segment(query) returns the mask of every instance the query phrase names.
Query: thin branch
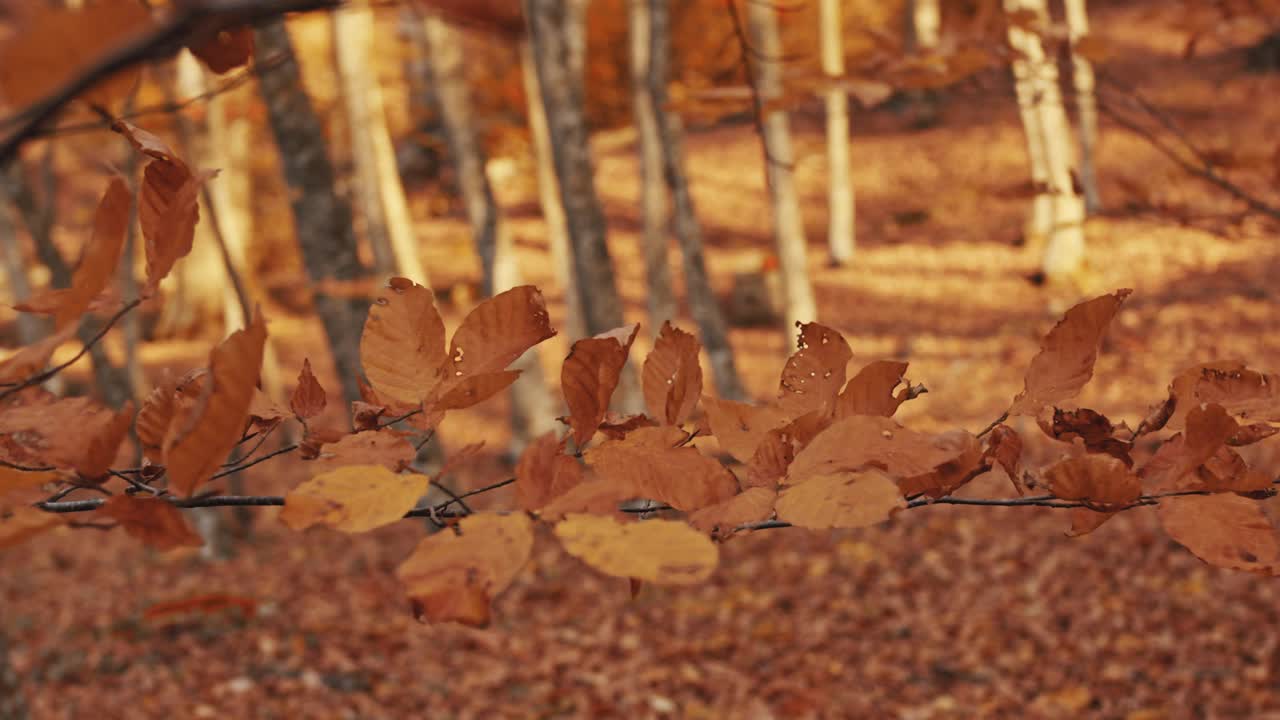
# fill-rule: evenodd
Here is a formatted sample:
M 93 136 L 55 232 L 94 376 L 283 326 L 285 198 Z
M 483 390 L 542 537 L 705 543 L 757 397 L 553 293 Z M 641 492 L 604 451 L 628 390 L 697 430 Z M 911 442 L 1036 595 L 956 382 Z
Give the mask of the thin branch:
M 975 437 L 977 438 L 981 438 L 993 430 L 994 428 L 1007 420 L 1009 416 L 1009 410 L 1006 410 L 998 417 L 982 430 L 977 433 Z
M 214 480 L 243 471 L 253 466 L 277 456 L 292 452 L 298 449 L 301 445 L 294 443 L 278 449 L 251 461 L 242 464 L 227 468 L 215 474 L 209 478 L 209 481 Z
M 26 388 L 41 384 L 74 364 L 91 350 L 93 346 L 104 338 L 110 329 L 126 314 L 141 304 L 142 298 L 137 298 L 125 304 L 122 308 L 112 315 L 97 333 L 84 344 L 79 352 L 67 361 L 31 376 L 26 379 L 0 391 L 0 401 Z

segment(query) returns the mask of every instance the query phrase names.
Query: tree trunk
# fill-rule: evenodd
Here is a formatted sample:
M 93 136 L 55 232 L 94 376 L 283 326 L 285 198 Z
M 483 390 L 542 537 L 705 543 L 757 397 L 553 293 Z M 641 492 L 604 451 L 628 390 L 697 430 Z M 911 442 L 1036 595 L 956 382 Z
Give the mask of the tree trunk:
M 570 341 L 586 336 L 581 299 L 574 276 L 573 257 L 570 245 L 568 227 L 560 197 L 546 113 L 542 100 L 536 64 L 530 39 L 526 38 L 521 41 L 521 58 L 528 117 L 537 170 L 539 201 L 547 231 L 548 246 L 558 282 L 565 296 L 566 312 L 565 333 Z
M 647 86 L 651 105 L 654 109 L 662 156 L 664 177 L 672 195 L 674 210 L 674 230 L 681 247 L 684 264 L 686 290 L 691 313 L 698 325 L 702 343 L 707 352 L 717 392 L 722 398 L 740 400 L 746 396 L 736 367 L 727 327 L 720 305 L 709 281 L 703 250 L 703 238 L 684 168 L 683 135 L 680 118 L 667 110 L 670 48 L 670 0 L 642 0 L 649 5 L 651 48 Z
M 640 167 L 640 211 L 642 223 L 641 240 L 645 267 L 649 331 L 655 338 L 664 322 L 674 317 L 676 310 L 668 259 L 668 223 L 667 188 L 664 180 L 662 144 L 650 82 L 651 24 L 650 0 L 629 0 L 630 10 L 629 37 L 635 126 L 637 130 Z
M 0 205 L 0 251 L 2 251 L 11 303 L 14 304 L 25 301 L 31 296 L 31 288 L 27 273 L 29 264 L 26 260 L 16 228 L 8 208 Z M 17 341 L 24 346 L 33 343 L 46 335 L 50 326 L 38 316 L 30 313 L 19 313 L 17 317 Z
M 1009 24 L 1009 43 L 1017 54 L 1014 69 L 1018 100 L 1032 156 L 1033 179 L 1037 180 L 1037 199 L 1033 228 L 1046 220 L 1040 215 L 1047 212 L 1047 241 L 1041 267 L 1048 280 L 1054 283 L 1071 278 L 1082 268 L 1084 257 L 1084 204 L 1072 181 L 1072 143 L 1059 83 L 1056 63 L 1046 57 L 1038 34 Z M 1006 12 L 1030 11 L 1039 16 L 1043 25 L 1048 23 L 1047 0 L 1005 0 Z M 1043 185 L 1035 175 L 1035 146 L 1038 142 L 1043 164 Z
M 763 119 L 763 141 L 766 155 L 767 175 L 774 218 L 774 228 L 785 298 L 785 331 L 789 333 L 797 324 L 817 319 L 816 305 L 808 274 L 806 238 L 793 172 L 795 159 L 789 129 L 789 120 L 785 111 L 779 108 L 783 95 L 781 65 L 783 50 L 779 34 L 775 7 L 769 2 L 746 2 L 749 38 L 755 61 L 753 65 L 761 101 L 766 108 Z
M 845 67 L 842 38 L 843 31 L 840 0 L 819 0 L 822 68 L 827 80 L 832 86 L 825 89 L 826 125 L 828 159 L 829 241 L 831 262 L 835 265 L 844 265 L 853 258 L 856 246 L 855 223 L 855 197 L 850 170 L 849 146 L 851 129 L 847 91 L 835 85 L 844 79 Z
M 426 40 L 430 55 L 431 86 L 439 105 L 439 110 L 478 252 L 482 260 L 484 293 L 490 297 L 520 284 L 522 280 L 510 231 L 503 219 L 485 170 L 485 154 L 475 131 L 475 121 L 464 72 L 464 52 L 459 34 L 440 17 L 428 14 L 424 21 Z M 557 408 L 545 382 L 537 351 L 536 347 L 523 355 L 512 367 L 523 372 L 512 388 L 512 405 L 513 453 L 517 456 L 529 440 L 554 428 Z
M 1064 0 L 1066 20 L 1072 51 L 1073 81 L 1077 108 L 1080 144 L 1080 178 L 1083 188 L 1086 211 L 1090 214 L 1097 213 L 1102 208 L 1094 160 L 1098 129 L 1098 115 L 1096 99 L 1094 70 L 1090 60 L 1076 51 L 1077 44 L 1088 36 L 1089 30 L 1086 0 Z
M 915 52 L 927 53 L 936 50 L 940 41 L 941 18 L 940 0 L 910 0 L 908 4 L 908 11 L 910 15 L 910 45 Z M 823 0 L 824 3 L 831 0 Z
M 261 27 L 256 34 L 256 51 L 259 62 L 276 55 L 287 59 L 259 78 L 259 85 L 280 154 L 284 177 L 290 191 L 291 207 L 306 271 L 313 288 L 314 304 L 323 324 L 347 401 L 359 399 L 359 339 L 368 303 L 352 296 L 350 285 L 366 276 L 366 270 L 358 260 L 350 206 L 334 192 L 334 175 L 320 121 L 303 88 L 297 60 L 283 20 L 276 20 Z
M 572 24 L 576 16 L 567 7 L 573 0 L 526 0 L 524 4 L 543 106 L 546 114 L 561 203 L 566 217 L 575 279 L 586 334 L 595 335 L 621 326 L 625 320 L 607 244 L 605 217 L 594 185 L 594 173 L 583 109 L 584 103 L 580 84 L 574 82 L 569 62 L 572 44 L 569 39 L 585 30 Z M 638 376 L 631 362 L 622 375 L 615 404 L 621 411 L 638 412 L 644 408 Z
M 381 275 L 401 275 L 428 286 L 429 278 L 419 256 L 417 241 L 386 120 L 380 85 L 371 62 L 374 46 L 374 18 L 372 9 L 366 3 L 355 3 L 332 14 L 333 41 L 349 129 L 359 203 L 367 238 L 373 251 L 376 272 Z

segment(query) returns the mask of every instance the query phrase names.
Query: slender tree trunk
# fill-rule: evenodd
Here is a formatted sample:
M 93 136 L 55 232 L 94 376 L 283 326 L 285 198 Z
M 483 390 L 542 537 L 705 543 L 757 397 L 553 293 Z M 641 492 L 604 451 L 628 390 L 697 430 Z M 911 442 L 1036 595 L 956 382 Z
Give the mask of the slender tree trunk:
M 819 0 L 822 68 L 827 80 L 832 86 L 825 89 L 826 127 L 828 153 L 829 241 L 831 262 L 835 265 L 844 265 L 852 259 L 856 248 L 855 221 L 855 196 L 850 170 L 850 153 L 849 149 L 851 128 L 847 91 L 835 84 L 844 79 L 845 67 L 842 38 L 843 31 L 840 0 Z
M 587 23 L 591 0 L 565 0 L 565 16 L 564 27 L 567 52 L 566 59 L 569 76 L 574 84 L 579 95 L 585 98 L 586 86 L 587 56 Z
M 530 39 L 526 38 L 521 41 L 521 58 L 528 117 L 537 171 L 539 200 L 547 230 L 548 246 L 558 282 L 565 296 L 566 310 L 565 332 L 571 341 L 587 335 L 579 291 L 574 274 L 573 257 L 569 239 L 568 225 L 560 199 L 559 181 L 556 176 L 550 133 L 545 109 L 543 105 L 536 64 Z
M 374 18 L 372 9 L 362 1 L 332 14 L 333 39 L 343 99 L 346 109 L 361 214 L 375 260 L 375 270 L 382 275 L 399 274 L 423 284 L 429 284 L 429 278 L 418 254 L 418 245 L 403 186 L 398 170 L 384 110 L 381 89 L 371 62 L 374 49 Z
M 0 206 L 0 249 L 5 268 L 12 304 L 27 300 L 32 293 L 27 273 L 29 264 L 26 260 L 17 231 L 8 207 Z M 17 333 L 19 343 L 25 346 L 38 340 L 47 334 L 49 327 L 39 316 L 28 313 L 19 313 L 17 320 Z
M 482 260 L 485 294 L 491 296 L 519 284 L 522 280 L 510 231 L 503 218 L 485 170 L 485 154 L 475 129 L 475 120 L 464 73 L 464 52 L 459 33 L 436 15 L 427 15 L 424 21 L 426 39 L 430 55 L 431 86 L 438 101 L 440 113 L 478 252 Z M 553 429 L 557 407 L 545 382 L 536 348 L 527 352 L 512 366 L 523 372 L 512 388 L 513 453 L 517 456 L 530 439 Z
M 640 167 L 640 211 L 642 223 L 641 241 L 645 265 L 649 332 L 656 337 L 664 322 L 674 317 L 676 310 L 668 259 L 668 223 L 667 188 L 664 179 L 662 142 L 650 83 L 651 23 L 650 0 L 630 0 L 629 38 L 635 124 L 637 129 Z
M 747 2 L 748 35 L 755 58 L 754 66 L 757 87 L 765 106 L 774 108 L 765 112 L 763 119 L 763 141 L 766 153 L 767 176 L 774 216 L 775 233 L 786 304 L 784 313 L 787 333 L 798 323 L 809 322 L 817 319 L 817 309 L 808 273 L 806 239 L 798 196 L 793 177 L 794 156 L 786 111 L 776 108 L 783 95 L 781 65 L 783 52 L 774 4 L 766 2 Z
M 261 27 L 256 34 L 256 51 L 260 60 L 277 55 L 288 58 L 270 71 L 259 76 L 259 87 L 267 108 L 268 117 L 280 152 L 283 174 L 289 187 L 296 232 L 311 285 L 316 309 L 324 326 L 346 400 L 359 400 L 359 338 L 366 310 L 366 301 L 351 296 L 350 285 L 367 274 L 358 259 L 350 206 L 335 193 L 333 171 L 320 121 L 304 90 L 297 61 L 283 20 L 278 20 Z
M 710 284 L 703 251 L 703 238 L 684 167 L 683 132 L 679 116 L 667 110 L 670 49 L 670 0 L 642 0 L 649 5 L 651 44 L 649 71 L 646 83 L 651 105 L 655 110 L 664 177 L 672 195 L 674 210 L 674 229 L 682 250 L 686 290 L 691 313 L 698 325 L 702 343 L 707 352 L 717 393 L 723 398 L 738 400 L 744 399 L 746 395 L 735 364 L 734 354 L 729 341 L 727 325 L 719 302 Z
M 936 50 L 940 41 L 941 18 L 940 0 L 910 0 L 908 4 L 910 37 L 912 48 L 917 52 L 930 52 Z M 828 2 L 831 0 L 822 0 Z
M 1097 181 L 1094 159 L 1098 129 L 1098 115 L 1096 99 L 1094 70 L 1090 60 L 1076 51 L 1076 44 L 1088 36 L 1089 29 L 1086 0 L 1064 0 L 1065 12 L 1072 51 L 1073 82 L 1077 108 L 1080 144 L 1080 179 L 1083 187 L 1086 211 L 1090 214 L 1100 211 L 1102 206 Z
M 1043 162 L 1044 184 L 1037 187 L 1036 224 L 1043 221 L 1038 216 L 1047 206 L 1049 215 L 1047 241 L 1041 266 L 1046 276 L 1052 283 L 1068 279 L 1081 269 L 1084 259 L 1084 202 L 1075 190 L 1071 175 L 1073 156 L 1070 129 L 1062 99 L 1056 63 L 1046 57 L 1039 35 L 1011 24 L 1009 28 L 1010 44 L 1018 55 L 1014 68 L 1018 99 L 1030 148 L 1038 141 Z M 1007 12 L 1030 10 L 1048 24 L 1048 10 L 1046 0 L 1004 0 Z M 1035 179 L 1035 162 L 1033 150 L 1033 179 Z

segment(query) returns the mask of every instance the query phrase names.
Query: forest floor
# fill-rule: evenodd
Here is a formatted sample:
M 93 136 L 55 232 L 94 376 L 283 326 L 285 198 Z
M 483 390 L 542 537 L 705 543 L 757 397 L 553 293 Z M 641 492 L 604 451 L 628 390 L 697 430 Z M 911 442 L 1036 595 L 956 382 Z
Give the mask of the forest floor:
M 411 521 L 354 537 L 326 530 L 290 533 L 268 509 L 256 512 L 253 534 L 227 562 L 206 563 L 196 553 L 150 553 L 120 532 L 61 531 L 0 555 L 0 626 L 34 718 L 637 717 L 748 718 L 857 717 L 1280 718 L 1280 587 L 1275 580 L 1210 568 L 1165 537 L 1152 511 L 1126 512 L 1083 539 L 1063 536 L 1069 521 L 1053 510 L 928 507 L 903 514 L 884 526 L 858 531 L 771 530 L 736 538 L 723 547 L 721 568 L 705 586 L 645 589 L 631 599 L 626 583 L 591 572 L 542 536 L 529 566 L 497 602 L 491 629 L 416 624 L 393 573 L 424 533 Z M 1042 336 L 1068 301 L 1029 281 L 1038 259 L 1019 243 L 1028 202 L 1023 138 L 1008 82 L 995 76 L 941 94 L 937 122 L 923 129 L 887 107 L 854 115 L 859 254 L 848 268 L 826 267 L 823 135 L 818 106 L 796 112 L 797 164 L 821 319 L 845 334 L 860 361 L 901 357 L 930 392 L 904 406 L 899 419 L 919 429 L 982 428 L 1008 405 Z M 1096 375 L 1078 402 L 1136 425 L 1179 369 L 1210 359 L 1243 358 L 1262 370 L 1280 370 L 1280 232 L 1153 151 L 1147 142 L 1104 118 L 1098 161 L 1106 212 L 1088 223 L 1090 266 L 1080 296 L 1134 287 L 1105 344 Z M 1233 159 L 1225 173 L 1251 191 L 1277 200 L 1274 129 L 1280 122 L 1279 74 L 1247 74 L 1242 51 L 1209 46 L 1184 60 L 1185 35 L 1140 2 L 1107 8 L 1093 22 L 1113 50 L 1103 72 L 1134 85 L 1217 157 Z M 755 266 L 770 242 L 758 140 L 748 123 L 691 133 L 686 150 L 715 285 L 725 292 L 734 271 Z M 643 320 L 644 290 L 638 250 L 637 171 L 633 145 L 601 142 L 596 166 L 629 319 Z M 448 418 L 441 433 L 449 449 L 484 440 L 491 452 L 462 472 L 458 486 L 477 486 L 506 476 L 503 400 Z M 501 189 L 512 215 L 525 279 L 547 288 L 554 321 L 563 318 L 533 197 L 525 186 Z M 762 328 L 733 330 L 739 365 L 755 397 L 771 396 L 791 337 Z M 476 280 L 461 217 L 423 221 L 431 265 L 441 285 Z M 272 323 L 286 369 L 311 356 L 326 387 L 336 388 L 312 319 L 276 316 Z M 215 593 L 243 599 L 255 612 L 145 617 L 152 605 Z M 281 492 L 302 478 L 297 461 L 283 459 L 247 473 L 253 492 Z M 200 352 L 149 349 L 149 367 L 200 363 Z M 967 495 L 1006 496 L 1008 483 L 989 475 L 964 490 Z M 552 379 L 568 345 L 558 336 L 542 356 Z M 1251 457 L 1277 468 L 1274 442 Z M 1055 453 L 1044 440 L 1029 452 Z

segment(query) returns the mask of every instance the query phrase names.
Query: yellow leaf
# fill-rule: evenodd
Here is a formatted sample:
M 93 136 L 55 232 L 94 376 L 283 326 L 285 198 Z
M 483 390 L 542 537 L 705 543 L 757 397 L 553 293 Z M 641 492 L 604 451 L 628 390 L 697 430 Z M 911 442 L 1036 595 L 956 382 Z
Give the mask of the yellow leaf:
M 428 490 L 429 478 L 420 474 L 397 474 L 380 465 L 353 465 L 322 473 L 296 487 L 286 495 L 284 508 L 280 514 L 281 521 L 292 529 L 300 530 L 315 524 L 323 524 L 348 533 L 364 532 L 400 520 Z

